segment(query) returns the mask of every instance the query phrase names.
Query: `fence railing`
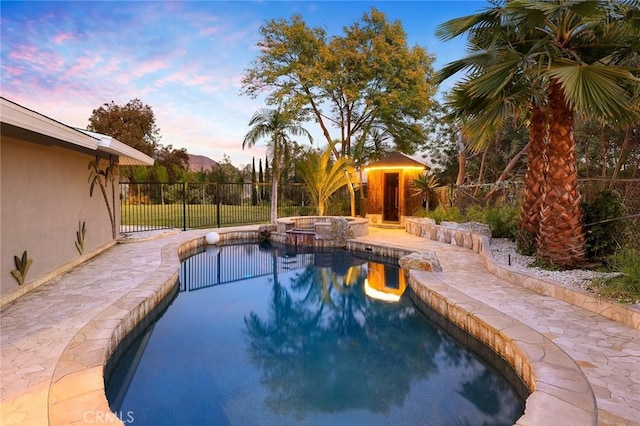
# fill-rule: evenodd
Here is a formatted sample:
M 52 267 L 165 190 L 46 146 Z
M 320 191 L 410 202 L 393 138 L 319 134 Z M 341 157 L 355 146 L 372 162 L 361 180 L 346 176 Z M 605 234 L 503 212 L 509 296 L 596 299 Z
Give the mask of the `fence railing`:
M 460 186 L 450 185 L 438 188 L 436 192 L 436 198 L 438 203 L 448 207 L 455 206 L 463 209 L 470 205 L 475 205 L 496 202 L 515 207 L 522 199 L 524 189 L 522 181 L 505 181 L 500 183 L 480 184 L 475 184 Z M 584 201 L 591 202 L 599 192 L 605 189 L 611 189 L 619 192 L 628 214 L 640 214 L 640 179 L 615 179 L 617 180 L 595 178 L 579 179 L 578 183 L 580 192 Z
M 255 184 L 247 183 L 227 184 L 209 183 L 120 183 L 121 232 L 136 232 L 160 229 L 183 229 L 236 226 L 249 224 L 270 223 L 271 184 Z M 278 186 L 278 217 L 313 215 L 317 211 L 304 184 L 289 184 Z M 346 186 L 335 193 L 326 211 L 327 215 L 350 215 L 349 193 Z M 358 213 L 360 203 L 356 203 Z
M 277 280 L 277 275 L 287 273 L 293 270 L 304 268 L 313 263 L 316 255 L 314 252 L 300 253 L 290 256 L 281 253 L 278 247 L 270 247 L 264 250 L 257 244 L 209 246 L 205 252 L 191 256 L 181 263 L 180 274 L 180 291 L 191 291 L 267 275 L 275 275 L 273 280 Z M 238 259 L 247 258 L 248 253 L 253 262 L 243 263 L 242 268 L 237 267 Z

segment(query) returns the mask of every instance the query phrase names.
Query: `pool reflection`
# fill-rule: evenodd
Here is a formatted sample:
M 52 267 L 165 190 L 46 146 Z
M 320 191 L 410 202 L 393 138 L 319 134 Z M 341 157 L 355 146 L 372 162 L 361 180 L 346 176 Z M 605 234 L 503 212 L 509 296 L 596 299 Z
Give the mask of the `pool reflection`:
M 471 354 L 426 320 L 403 293 L 406 289 L 406 279 L 397 266 L 365 261 L 344 252 L 314 254 L 314 263 L 284 282 L 274 273 L 272 282 L 269 315 L 261 316 L 253 312 L 245 317 L 251 361 L 262 369 L 261 383 L 270 390 L 265 402 L 274 412 L 291 414 L 300 419 L 314 412 L 328 413 L 364 409 L 374 413 L 388 413 L 392 407 L 402 407 L 414 384 L 428 380 L 444 366 L 455 366 L 463 375 L 456 393 L 477 407 L 480 412 L 493 416 L 491 424 L 510 424 L 519 414 L 519 404 L 508 400 L 513 396 L 504 382 L 493 374 Z M 475 417 L 457 417 L 457 423 L 478 422 Z M 394 301 L 398 304 L 380 303 Z
M 411 301 L 404 277 L 395 265 L 378 263 L 345 251 L 307 252 L 285 247 L 255 244 L 223 247 L 185 259 L 181 271 L 180 294 L 158 322 L 115 370 L 114 377 L 127 377 L 119 383 L 110 382 L 107 390 L 113 411 L 133 410 L 140 424 L 458 424 L 512 424 L 522 414 L 523 402 L 506 382 L 424 316 Z M 379 300 L 380 295 L 392 295 L 395 302 Z M 375 289 L 377 298 L 366 295 Z

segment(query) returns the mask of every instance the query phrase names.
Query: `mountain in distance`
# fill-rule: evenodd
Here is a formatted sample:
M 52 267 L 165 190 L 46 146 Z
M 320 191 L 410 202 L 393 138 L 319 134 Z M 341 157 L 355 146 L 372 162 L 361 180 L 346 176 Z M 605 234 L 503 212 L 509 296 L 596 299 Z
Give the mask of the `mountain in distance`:
M 200 155 L 188 154 L 189 158 L 189 165 L 188 167 L 189 171 L 196 172 L 203 170 L 204 171 L 208 171 L 213 169 L 218 166 L 219 163 L 205 156 Z

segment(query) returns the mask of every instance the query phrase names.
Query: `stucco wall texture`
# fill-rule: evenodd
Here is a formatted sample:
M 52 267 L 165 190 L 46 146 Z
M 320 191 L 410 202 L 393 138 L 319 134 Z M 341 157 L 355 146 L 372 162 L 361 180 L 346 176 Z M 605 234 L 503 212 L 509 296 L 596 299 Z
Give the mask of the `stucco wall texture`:
M 3 136 L 1 140 L 0 157 L 0 217 L 1 221 L 0 236 L 0 278 L 2 299 L 48 274 L 81 257 L 75 246 L 79 223 L 86 222 L 86 236 L 84 254 L 89 253 L 112 241 L 111 227 L 106 205 L 97 185 L 91 198 L 89 194 L 89 162 L 95 159 L 94 155 L 77 151 L 54 145 L 45 145 Z M 21 256 L 25 249 L 33 262 L 26 276 L 25 283 L 19 286 L 10 271 L 15 269 L 14 256 Z M 119 216 L 118 188 L 116 184 L 116 210 Z

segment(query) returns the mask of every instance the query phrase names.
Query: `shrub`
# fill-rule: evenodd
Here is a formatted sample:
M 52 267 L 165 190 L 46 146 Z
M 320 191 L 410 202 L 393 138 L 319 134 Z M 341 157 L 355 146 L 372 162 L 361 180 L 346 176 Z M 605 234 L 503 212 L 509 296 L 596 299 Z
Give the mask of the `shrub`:
M 516 244 L 518 253 L 529 256 L 533 256 L 536 251 L 536 245 L 535 241 L 536 237 L 534 234 L 523 229 L 518 229 L 515 235 Z
M 632 248 L 628 247 L 618 251 L 618 252 L 607 259 L 608 267 L 610 271 L 619 273 L 619 275 L 608 278 L 595 278 L 591 284 L 591 288 L 595 290 L 600 294 L 604 296 L 616 298 L 624 302 L 634 303 L 640 299 L 640 253 Z
M 514 239 L 518 231 L 519 216 L 517 207 L 495 206 L 485 208 L 484 223 L 488 224 L 492 232 L 492 237 L 497 238 L 505 238 Z
M 435 220 L 438 225 L 443 221 L 449 221 L 462 222 L 465 220 L 463 215 L 457 207 L 446 208 L 439 205 L 434 211 L 427 212 L 426 216 Z
M 589 257 L 597 259 L 603 259 L 614 254 L 616 250 L 620 249 L 629 231 L 628 222 L 624 220 L 617 220 L 601 223 L 600 222 L 625 216 L 625 207 L 622 198 L 618 192 L 606 189 L 598 193 L 592 202 L 583 204 L 584 220 L 586 225 L 586 244 Z
M 466 220 L 488 224 L 492 232 L 492 237 L 497 238 L 504 238 L 515 239 L 518 231 L 518 224 L 519 216 L 517 207 L 512 207 L 497 205 L 489 205 L 482 207 L 476 205 L 468 208 L 465 215 Z

